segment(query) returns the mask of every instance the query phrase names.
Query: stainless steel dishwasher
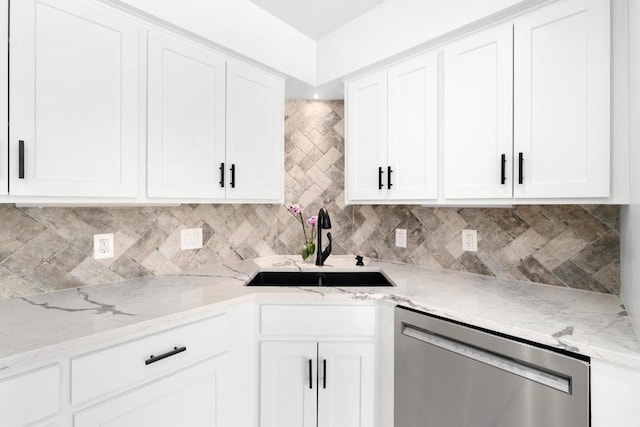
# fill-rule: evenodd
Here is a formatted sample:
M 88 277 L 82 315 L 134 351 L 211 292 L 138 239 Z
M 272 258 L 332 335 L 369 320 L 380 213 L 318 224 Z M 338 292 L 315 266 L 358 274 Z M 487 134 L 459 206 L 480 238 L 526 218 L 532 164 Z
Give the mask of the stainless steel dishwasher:
M 395 427 L 588 427 L 590 423 L 589 392 L 589 357 L 542 347 L 467 325 L 446 320 L 400 307 L 395 308 Z

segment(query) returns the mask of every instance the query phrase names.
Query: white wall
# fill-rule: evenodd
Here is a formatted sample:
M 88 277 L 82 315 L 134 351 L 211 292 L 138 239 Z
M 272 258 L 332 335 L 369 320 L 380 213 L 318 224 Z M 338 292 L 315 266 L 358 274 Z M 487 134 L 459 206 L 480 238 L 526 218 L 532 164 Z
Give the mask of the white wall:
M 322 84 L 354 72 L 370 65 L 419 46 L 437 37 L 511 7 L 521 7 L 546 2 L 544 0 L 388 0 L 371 10 L 321 39 L 317 42 L 317 60 L 318 66 L 317 83 Z
M 296 30 L 247 0 L 182 0 L 178 1 L 138 0 L 109 0 L 115 3 L 124 4 L 171 23 L 208 40 L 297 79 L 315 85 L 316 77 L 316 44 L 314 40 Z
M 629 78 L 630 82 L 629 95 L 629 110 L 630 124 L 629 128 L 630 194 L 630 206 L 623 206 L 621 210 L 621 261 L 622 299 L 634 322 L 636 332 L 640 333 L 640 175 L 640 36 L 640 0 L 629 0 L 628 22 L 629 26 Z
M 387 0 L 371 10 L 321 39 L 317 42 L 247 0 L 191 0 L 169 1 L 147 0 L 104 0 L 136 9 L 182 28 L 221 46 L 312 86 L 320 86 L 344 77 L 379 62 L 417 48 L 443 35 L 493 15 L 548 2 L 552 0 Z

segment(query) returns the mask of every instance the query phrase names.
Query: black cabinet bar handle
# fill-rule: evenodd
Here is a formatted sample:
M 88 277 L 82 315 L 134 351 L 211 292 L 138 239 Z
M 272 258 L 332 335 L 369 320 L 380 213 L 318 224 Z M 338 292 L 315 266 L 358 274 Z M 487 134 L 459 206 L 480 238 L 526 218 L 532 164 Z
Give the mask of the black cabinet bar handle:
M 220 165 L 219 171 L 220 169 L 220 182 L 219 180 L 220 187 L 224 187 L 225 185 L 225 168 L 224 170 L 225 165 L 226 164 L 222 163 Z
M 24 179 L 25 177 L 25 169 L 24 146 L 24 142 L 23 140 L 19 140 L 19 145 L 18 149 L 19 153 L 18 177 L 20 179 Z
M 232 164 L 230 169 L 231 173 L 231 179 L 230 184 L 231 188 L 235 188 L 235 164 Z
M 181 346 L 183 347 L 176 347 L 172 350 L 157 356 L 155 356 L 151 355 L 149 359 L 145 360 L 145 365 L 148 365 L 157 362 L 161 360 L 172 356 L 182 352 L 186 351 L 186 346 Z
M 522 152 L 520 152 L 519 155 L 519 176 L 518 180 L 519 184 L 523 184 L 524 177 L 523 174 L 523 163 L 524 161 Z
M 393 171 L 391 167 L 389 165 L 387 168 L 387 172 L 388 174 L 387 179 L 388 183 L 387 188 L 390 190 L 393 184 L 392 185 L 391 179 L 391 175 Z
M 311 389 L 313 388 L 312 377 L 312 360 L 310 359 L 308 360 L 309 376 L 309 388 Z
M 326 389 L 326 377 L 327 373 L 326 366 L 326 359 L 323 359 L 323 389 Z
M 381 167 L 379 167 L 378 174 L 378 185 L 379 189 L 381 189 L 383 188 L 382 177 L 383 173 L 383 168 Z
M 506 169 L 505 171 L 506 165 L 506 154 L 502 154 L 501 157 L 501 185 L 504 185 L 506 181 Z

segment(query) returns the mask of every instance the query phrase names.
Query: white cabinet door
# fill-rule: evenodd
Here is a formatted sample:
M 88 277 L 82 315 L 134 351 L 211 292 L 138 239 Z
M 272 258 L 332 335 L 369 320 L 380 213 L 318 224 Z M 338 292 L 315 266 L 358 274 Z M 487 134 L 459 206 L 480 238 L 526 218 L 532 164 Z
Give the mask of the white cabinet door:
M 10 138 L 10 191 L 12 195 L 48 196 L 133 197 L 137 195 L 138 135 L 138 27 L 135 21 L 98 4 L 82 0 L 22 0 L 11 3 L 10 98 L 11 121 Z M 20 161 L 20 145 L 24 145 L 24 159 Z M 20 177 L 20 163 L 24 164 L 24 178 Z
M 197 198 L 217 199 L 224 198 L 225 191 L 222 185 L 221 168 L 225 161 L 225 59 L 203 46 L 171 34 L 152 30 L 149 34 L 148 58 L 148 197 Z
M 226 195 L 228 199 L 251 202 L 265 202 L 282 203 L 284 196 L 284 83 L 282 79 L 253 67 L 229 60 L 227 67 L 227 130 Z
M 318 367 L 318 427 L 366 427 L 374 425 L 374 343 L 331 343 L 323 342 L 319 344 Z
M 591 427 L 637 427 L 640 416 L 640 408 L 638 404 L 638 393 L 640 389 L 640 371 L 592 358 L 591 363 Z
M 54 365 L 22 374 L 0 381 L 0 424 L 4 427 L 17 427 L 29 425 L 43 419 L 52 417 L 60 412 L 62 399 L 60 366 Z
M 395 65 L 388 70 L 388 166 L 386 179 L 389 200 L 408 200 L 437 199 L 438 195 L 438 58 L 436 52 L 431 52 Z
M 260 417 L 260 427 L 316 427 L 317 415 L 317 395 L 318 391 L 317 372 L 317 342 L 263 342 L 261 346 Z
M 514 195 L 522 198 L 587 197 L 608 197 L 610 190 L 610 6 L 607 0 L 565 0 L 540 9 L 515 21 L 514 57 L 514 157 L 517 161 L 521 152 L 523 159 L 523 184 L 515 184 Z
M 365 427 L 374 425 L 374 343 L 320 342 L 263 342 L 261 349 L 261 423 L 261 427 L 305 427 L 309 426 L 328 427 Z
M 74 415 L 74 427 L 95 427 L 99 426 L 120 427 L 138 427 L 143 426 L 166 427 L 184 426 L 195 427 L 211 427 L 225 425 L 230 425 L 223 421 L 224 411 L 227 406 L 224 400 L 224 389 L 221 378 L 225 369 L 225 355 L 217 357 L 149 384 L 100 403 Z
M 472 35 L 445 47 L 444 52 L 444 166 L 445 172 L 444 195 L 446 199 L 475 198 L 508 198 L 512 196 L 512 127 L 513 37 L 511 24 L 506 24 Z
M 8 194 L 9 164 L 7 155 L 8 151 L 8 134 L 6 130 L 8 127 L 8 37 L 9 19 L 8 15 L 9 9 L 8 1 L 0 7 L 0 103 L 0 129 L 3 129 L 0 133 L 0 195 L 4 195 Z
M 387 72 L 385 70 L 348 83 L 346 91 L 346 171 L 347 199 L 352 201 L 375 200 L 383 200 L 387 198 L 387 183 L 386 179 L 388 163 L 387 158 Z

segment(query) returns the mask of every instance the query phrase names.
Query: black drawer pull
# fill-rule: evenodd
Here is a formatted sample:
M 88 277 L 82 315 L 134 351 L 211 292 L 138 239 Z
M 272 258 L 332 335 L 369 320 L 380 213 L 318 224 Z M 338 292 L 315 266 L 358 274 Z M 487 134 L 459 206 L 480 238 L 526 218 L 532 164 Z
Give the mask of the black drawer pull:
M 519 155 L 519 180 L 518 178 L 519 184 L 523 184 L 524 179 L 523 172 L 523 163 L 524 161 L 522 152 L 520 152 Z
M 502 154 L 501 157 L 501 185 L 504 185 L 506 181 L 506 154 Z
M 181 346 L 183 347 L 176 347 L 172 350 L 157 356 L 151 355 L 149 359 L 145 360 L 145 365 L 148 365 L 157 362 L 161 360 L 172 356 L 182 352 L 186 351 L 186 346 Z
M 235 164 L 232 164 L 230 169 L 231 173 L 231 179 L 230 184 L 231 188 L 235 188 Z
M 309 388 L 311 389 L 313 388 L 312 375 L 312 360 L 310 359 L 308 360 L 309 376 Z
M 383 173 L 383 168 L 381 167 L 379 167 L 378 174 L 378 185 L 379 189 L 381 189 L 383 188 L 382 177 Z
M 19 179 L 24 179 L 25 177 L 25 169 L 24 146 L 24 142 L 23 140 L 19 140 L 19 145 L 18 149 L 19 155 L 18 176 Z
M 389 166 L 388 165 L 387 171 L 388 175 L 387 178 L 388 184 L 387 188 L 390 190 L 393 184 L 392 185 L 391 179 L 391 175 L 393 171 L 391 167 Z
M 226 164 L 222 163 L 220 165 L 219 171 L 220 169 L 220 178 L 219 185 L 224 188 L 225 184 L 225 168 L 224 170 L 225 165 Z
M 327 373 L 326 366 L 326 359 L 323 359 L 323 389 L 326 389 L 326 377 Z

